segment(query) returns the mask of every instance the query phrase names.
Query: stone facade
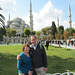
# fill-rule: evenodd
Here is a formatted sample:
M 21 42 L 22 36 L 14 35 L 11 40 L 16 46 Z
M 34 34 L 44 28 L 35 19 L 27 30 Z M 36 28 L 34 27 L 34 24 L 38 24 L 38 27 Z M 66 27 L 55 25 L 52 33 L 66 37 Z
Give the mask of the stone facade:
M 16 44 L 21 43 L 25 43 L 26 41 L 26 43 L 30 41 L 30 37 L 26 38 L 28 37 L 24 38 L 26 37 L 14 37 L 8 38 L 10 37 L 4 37 L 3 39 L 3 43 L 15 43 Z
M 9 21 L 7 21 L 6 29 L 10 28 L 11 29 L 15 29 L 17 33 L 15 34 L 18 35 L 22 35 L 23 32 L 24 34 L 24 28 L 30 28 L 30 26 L 29 25 L 25 23 L 25 21 L 18 17 L 17 17 L 12 20 L 9 19 Z

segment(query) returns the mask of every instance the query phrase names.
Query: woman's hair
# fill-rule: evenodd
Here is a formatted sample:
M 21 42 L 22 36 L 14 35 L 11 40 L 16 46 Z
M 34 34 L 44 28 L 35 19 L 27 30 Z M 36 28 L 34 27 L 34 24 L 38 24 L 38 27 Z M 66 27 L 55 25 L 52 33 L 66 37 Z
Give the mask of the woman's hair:
M 26 42 L 23 46 L 23 52 L 25 48 L 25 47 L 29 47 L 30 48 L 29 44 L 27 43 Z

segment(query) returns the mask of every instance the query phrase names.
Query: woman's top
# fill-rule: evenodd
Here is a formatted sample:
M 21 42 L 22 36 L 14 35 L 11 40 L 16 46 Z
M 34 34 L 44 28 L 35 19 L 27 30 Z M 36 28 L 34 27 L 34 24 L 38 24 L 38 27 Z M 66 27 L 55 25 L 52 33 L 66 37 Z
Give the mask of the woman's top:
M 20 56 L 21 57 L 17 62 L 18 73 L 28 73 L 29 71 L 32 67 L 32 63 L 31 60 L 32 62 L 30 55 L 29 57 L 23 53 L 21 53 Z

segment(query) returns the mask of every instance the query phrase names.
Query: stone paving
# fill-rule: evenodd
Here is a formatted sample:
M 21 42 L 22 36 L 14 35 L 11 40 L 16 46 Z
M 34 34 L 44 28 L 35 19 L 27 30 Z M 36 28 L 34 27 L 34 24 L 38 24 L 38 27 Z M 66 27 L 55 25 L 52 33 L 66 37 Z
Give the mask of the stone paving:
M 61 47 L 72 49 L 75 49 L 75 47 L 73 46 L 72 46 L 60 45 Z M 55 44 L 50 44 L 54 46 L 60 46 L 56 44 Z

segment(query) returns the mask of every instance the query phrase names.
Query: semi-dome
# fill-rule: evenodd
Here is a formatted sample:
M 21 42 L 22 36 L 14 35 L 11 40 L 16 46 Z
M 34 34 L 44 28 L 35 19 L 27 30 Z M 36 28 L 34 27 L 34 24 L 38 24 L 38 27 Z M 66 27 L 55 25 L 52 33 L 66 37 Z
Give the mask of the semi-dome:
M 10 24 L 12 25 L 21 25 L 17 22 L 13 22 L 13 23 Z
M 13 28 L 17 28 L 22 27 L 19 25 L 22 25 L 17 22 L 14 22 L 10 24 L 10 27 Z

